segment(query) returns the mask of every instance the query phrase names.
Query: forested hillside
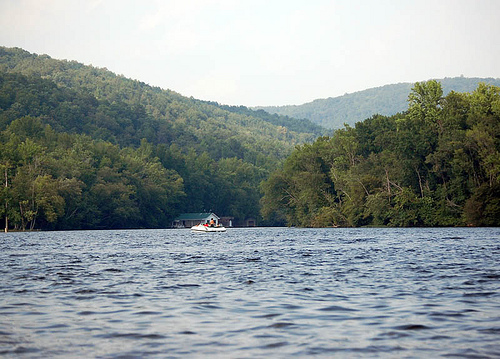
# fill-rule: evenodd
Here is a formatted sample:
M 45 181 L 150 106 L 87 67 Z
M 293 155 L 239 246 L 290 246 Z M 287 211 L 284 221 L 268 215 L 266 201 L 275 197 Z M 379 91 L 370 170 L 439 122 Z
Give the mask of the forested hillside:
M 0 219 L 7 219 L 9 228 L 31 228 L 56 229 L 167 227 L 178 213 L 190 211 L 198 212 L 211 210 L 222 216 L 234 216 L 236 223 L 249 217 L 259 219 L 259 183 L 291 152 L 295 145 L 310 141 L 325 133 L 322 128 L 309 122 L 252 110 L 242 107 L 228 107 L 184 97 L 172 91 L 158 88 L 114 74 L 107 70 L 29 53 L 23 50 L 0 47 L 0 168 L 3 180 L 0 195 Z
M 408 106 L 408 94 L 413 86 L 411 83 L 399 83 L 373 88 L 334 98 L 320 99 L 302 105 L 290 106 L 268 107 L 258 107 L 268 112 L 290 116 L 296 118 L 303 118 L 308 119 L 315 123 L 327 128 L 334 129 L 342 128 L 345 122 L 353 127 L 356 122 L 364 120 L 376 114 L 387 116 L 391 116 L 406 110 Z M 490 84 L 496 86 L 500 86 L 500 79 L 486 78 L 471 78 L 457 77 L 438 80 L 442 86 L 445 95 L 452 91 L 457 92 L 471 92 L 475 90 L 480 83 Z
M 0 219 L 11 229 L 167 228 L 175 216 L 182 212 L 213 211 L 222 216 L 233 216 L 235 223 L 254 217 L 259 223 L 307 226 L 352 226 L 375 225 L 408 226 L 500 225 L 500 88 L 480 83 L 471 93 L 451 92 L 446 95 L 440 82 L 416 83 L 405 96 L 408 107 L 391 116 L 369 114 L 364 121 L 337 130 L 329 138 L 324 129 L 308 121 L 239 107 L 201 101 L 116 75 L 107 70 L 29 53 L 23 50 L 0 48 L 0 172 L 2 177 L 0 195 Z
M 375 115 L 355 125 L 336 130 L 332 137 L 321 137 L 312 144 L 305 144 L 297 148 L 280 169 L 274 172 L 264 184 L 263 213 L 265 217 L 278 223 L 300 226 L 353 226 L 376 225 L 403 226 L 461 226 L 465 225 L 500 226 L 500 88 L 482 83 L 471 93 L 452 92 L 444 97 L 440 82 L 415 83 L 410 94 L 407 111 L 393 116 Z

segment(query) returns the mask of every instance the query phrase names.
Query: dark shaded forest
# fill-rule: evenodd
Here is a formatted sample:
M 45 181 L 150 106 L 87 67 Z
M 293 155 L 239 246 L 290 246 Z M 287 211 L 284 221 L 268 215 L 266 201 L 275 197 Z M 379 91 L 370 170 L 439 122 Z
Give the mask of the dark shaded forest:
M 335 131 L 332 137 L 320 137 L 314 143 L 298 146 L 281 168 L 274 172 L 263 185 L 264 196 L 262 202 L 263 215 L 270 220 L 291 226 L 321 227 L 332 226 L 500 226 L 500 88 L 482 83 L 471 93 L 451 92 L 445 97 L 440 83 L 436 81 L 415 84 L 408 98 L 408 110 L 395 116 L 375 116 Z

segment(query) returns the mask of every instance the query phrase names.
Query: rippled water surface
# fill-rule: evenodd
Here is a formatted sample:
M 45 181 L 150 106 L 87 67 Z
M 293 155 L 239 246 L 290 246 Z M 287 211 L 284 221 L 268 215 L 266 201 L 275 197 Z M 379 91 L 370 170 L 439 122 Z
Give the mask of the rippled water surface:
M 199 234 L 184 230 L 82 231 L 0 234 L 0 353 L 3 357 L 64 358 L 96 357 L 101 358 L 188 358 L 346 357 L 387 358 L 456 357 L 477 358 L 500 357 L 500 229 L 461 228 L 457 229 L 316 229 L 257 228 L 253 229 L 230 229 L 226 233 Z

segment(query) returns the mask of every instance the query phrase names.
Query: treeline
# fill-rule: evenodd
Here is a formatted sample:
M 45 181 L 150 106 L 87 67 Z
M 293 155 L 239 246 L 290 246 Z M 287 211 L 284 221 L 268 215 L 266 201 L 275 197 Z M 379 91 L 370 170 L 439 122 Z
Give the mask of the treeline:
M 257 113 L 243 107 L 228 107 L 184 97 L 172 91 L 164 90 L 118 76 L 107 70 L 29 53 L 20 49 L 0 48 L 0 168 L 2 188 L 0 192 L 0 220 L 7 220 L 9 228 L 30 229 L 150 228 L 168 227 L 175 216 L 183 212 L 213 211 L 222 216 L 233 216 L 235 223 L 250 218 L 260 219 L 260 182 L 290 154 L 295 145 L 314 139 L 325 130 L 306 121 L 299 121 L 280 116 Z M 290 119 L 291 128 L 286 127 Z
M 138 148 L 120 146 L 101 140 L 94 140 L 87 136 L 78 134 L 58 133 L 38 118 L 24 117 L 12 122 L 0 135 L 0 168 L 4 183 L 0 192 L 0 218 L 7 219 L 7 227 L 21 230 L 38 228 L 47 229 L 169 228 L 175 215 L 184 210 L 203 208 L 209 203 L 214 211 L 221 213 L 230 213 L 238 219 L 258 215 L 259 192 L 256 188 L 267 172 L 237 158 L 225 158 L 216 162 L 206 154 L 197 155 L 194 150 L 184 155 L 177 146 L 153 145 L 144 140 Z
M 437 80 L 423 83 L 416 83 L 408 98 L 409 104 L 406 112 L 388 117 L 379 115 L 335 131 L 332 137 L 321 137 L 313 143 L 298 146 L 281 168 L 273 173 L 263 186 L 262 212 L 265 217 L 278 223 L 307 227 L 384 225 L 391 226 L 500 226 L 500 88 L 482 83 L 471 93 L 452 92 L 444 97 L 441 85 Z
M 172 170 L 167 170 L 153 154 L 153 147 L 145 142 L 137 149 L 127 148 L 121 150 L 119 146 L 103 141 L 95 141 L 84 135 L 57 133 L 48 125 L 43 125 L 39 118 L 24 117 L 14 121 L 1 133 L 0 162 L 4 183 L 0 196 L 2 204 L 0 212 L 8 227 L 22 230 L 38 228 L 47 229 L 131 228 L 152 227 L 159 227 L 167 225 L 185 195 L 183 191 L 183 181 L 179 174 Z

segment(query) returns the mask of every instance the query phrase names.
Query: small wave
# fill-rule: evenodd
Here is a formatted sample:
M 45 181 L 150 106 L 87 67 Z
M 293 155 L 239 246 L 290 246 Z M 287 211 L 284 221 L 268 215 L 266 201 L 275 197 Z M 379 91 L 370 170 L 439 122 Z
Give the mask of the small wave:
M 199 302 L 201 303 L 197 303 L 200 308 L 207 309 L 221 309 L 222 307 L 209 302 Z
M 348 312 L 354 312 L 359 310 L 355 309 L 339 306 L 333 305 L 335 306 L 330 306 L 318 309 L 320 311 L 325 311 L 329 312 L 333 311 Z
M 442 318 L 443 317 L 463 317 L 464 315 L 463 313 L 457 312 L 434 312 L 429 314 L 430 317 Z
M 259 347 L 263 349 L 268 349 L 279 348 L 288 345 L 289 343 L 285 341 L 281 341 L 283 342 L 278 342 L 267 344 L 263 346 Z
M 159 289 L 164 290 L 173 290 L 184 289 L 197 288 L 202 286 L 198 284 L 176 284 L 174 285 L 164 285 L 159 287 Z
M 153 311 L 138 311 L 140 312 L 131 313 L 134 315 L 158 315 L 162 314 L 161 312 Z
M 267 314 L 255 316 L 257 318 L 273 318 L 281 315 L 283 314 L 277 313 L 270 313 L 272 314 Z
M 448 340 L 452 338 L 450 336 L 442 335 L 434 335 L 436 336 L 432 336 L 426 339 L 433 340 Z
M 179 334 L 186 335 L 194 335 L 198 333 L 195 332 L 186 330 L 186 331 L 179 332 Z
M 31 354 L 40 352 L 42 350 L 38 348 L 28 347 L 20 346 L 11 351 L 5 350 L 7 351 L 0 351 L 0 354 L 7 354 L 11 353 L 18 354 Z
M 83 289 L 75 291 L 75 294 L 92 294 L 97 293 L 97 290 L 91 289 Z
M 16 306 L 36 306 L 36 304 L 35 303 L 27 302 L 20 302 L 16 303 L 12 303 L 9 305 Z
M 409 334 L 402 332 L 389 331 L 389 332 L 382 333 L 380 334 L 372 340 L 381 340 L 394 339 L 398 339 L 411 336 Z
M 465 293 L 464 292 L 463 297 L 487 297 L 492 296 L 498 294 L 495 292 L 475 292 L 471 293 Z
M 409 331 L 420 330 L 428 330 L 433 328 L 420 324 L 405 324 L 407 325 L 403 325 L 394 327 L 394 329 L 399 330 L 405 330 Z
M 483 276 L 483 278 L 492 279 L 496 279 L 496 280 L 500 279 L 500 274 L 492 273 L 494 274 L 487 274 Z
M 109 333 L 105 334 L 97 335 L 94 337 L 101 338 L 111 339 L 114 338 L 120 338 L 139 339 L 163 339 L 167 338 L 163 335 L 157 334 L 151 334 L 131 333 Z
M 128 299 L 133 298 L 142 297 L 145 295 L 141 293 L 123 294 L 118 294 L 120 292 L 111 292 L 106 294 L 109 298 L 116 299 Z M 113 293 L 117 293 L 117 294 L 113 294 Z
M 64 324 L 58 323 L 60 324 L 56 324 L 45 326 L 46 327 L 41 327 L 38 329 L 53 329 L 66 328 L 70 327 L 69 325 L 65 324 Z
M 495 327 L 491 328 L 479 329 L 478 332 L 486 334 L 492 334 L 499 335 L 500 333 L 500 327 Z
M 291 327 L 296 325 L 295 324 L 290 322 L 279 322 L 272 324 L 266 327 L 269 328 L 273 328 L 278 329 Z
M 362 348 L 354 347 L 353 348 L 347 347 L 348 348 L 340 347 L 316 347 L 310 348 L 307 352 L 307 356 L 325 354 L 342 353 L 345 357 L 357 356 L 352 354 L 366 354 L 387 353 L 391 353 L 397 351 L 406 351 L 407 349 L 403 347 L 397 345 L 395 346 L 370 346 Z
M 80 311 L 82 312 L 78 312 L 77 315 L 85 316 L 97 314 L 96 312 L 92 311 Z

